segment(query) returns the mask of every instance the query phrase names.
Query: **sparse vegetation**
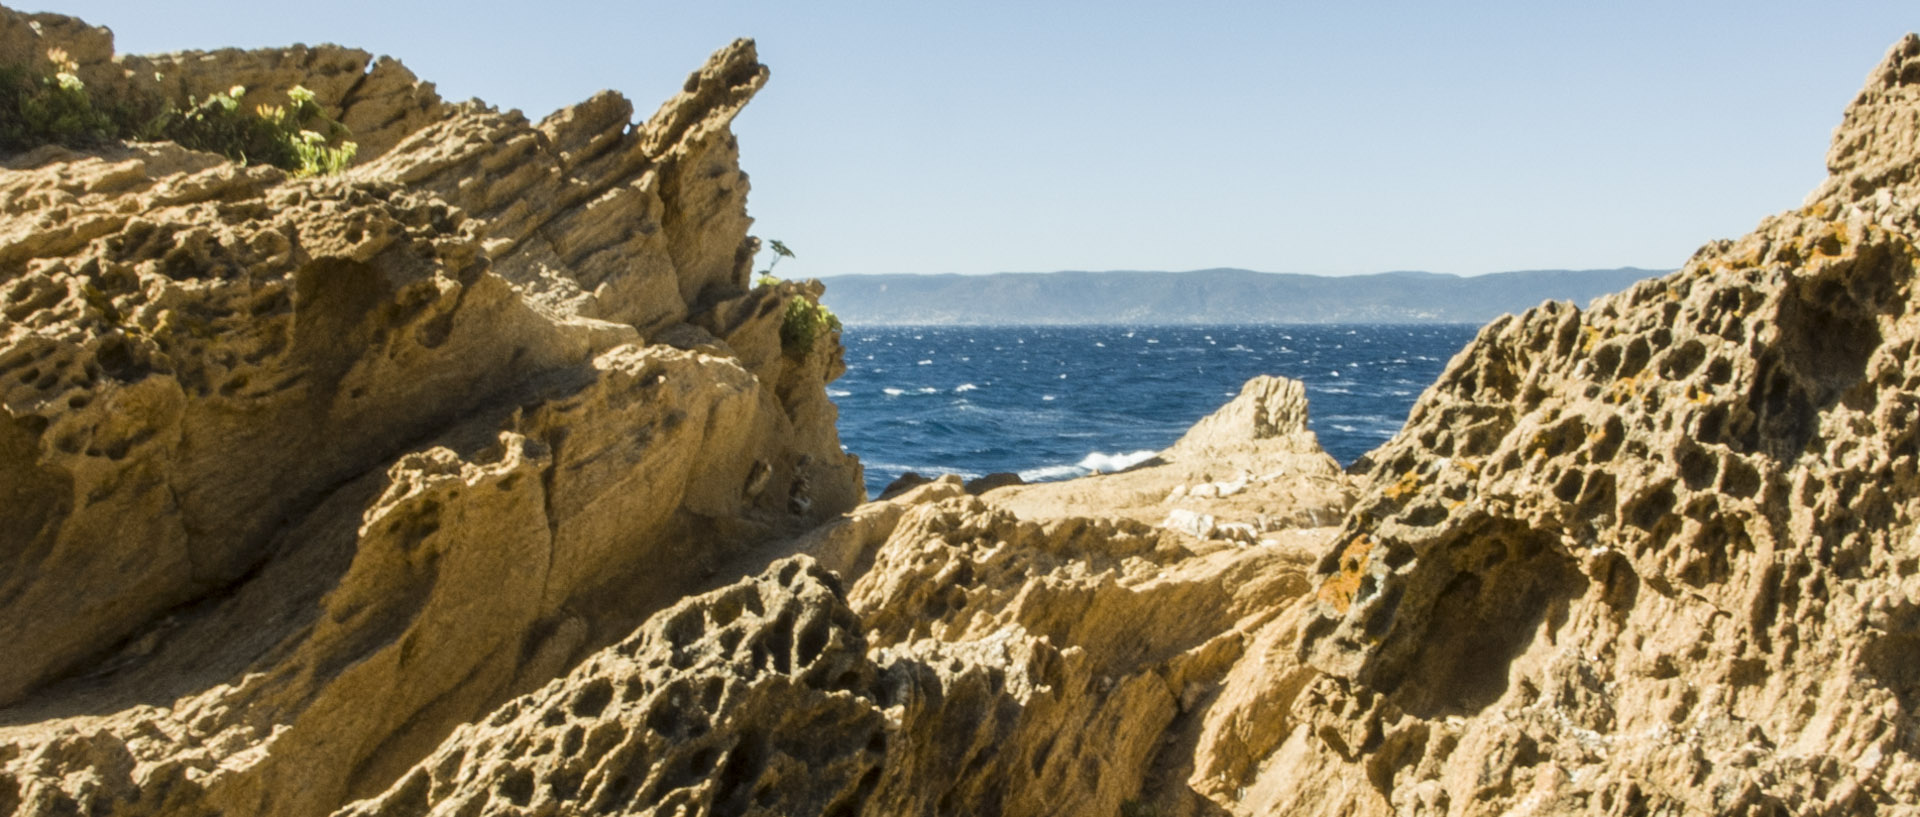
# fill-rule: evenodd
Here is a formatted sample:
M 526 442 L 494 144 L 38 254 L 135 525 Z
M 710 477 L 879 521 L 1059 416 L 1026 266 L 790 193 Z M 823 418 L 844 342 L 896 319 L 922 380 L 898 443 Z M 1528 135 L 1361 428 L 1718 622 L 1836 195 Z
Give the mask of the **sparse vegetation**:
M 62 49 L 48 51 L 48 64 L 38 71 L 25 66 L 0 66 L 0 151 L 18 151 L 45 144 L 56 144 L 77 147 L 100 143 L 118 136 L 122 128 L 114 117 L 97 107 L 76 72 L 77 66 Z
M 776 239 L 769 242 L 768 249 L 775 254 L 767 268 L 761 272 L 764 278 L 772 278 L 773 270 L 781 259 L 795 257 L 794 253 L 781 241 Z
M 335 173 L 347 167 L 358 145 L 345 139 L 348 129 L 326 115 L 312 92 L 298 85 L 289 91 L 289 105 L 257 105 L 250 112 L 240 106 L 247 89 L 240 86 L 200 99 L 190 99 L 186 111 L 168 100 L 97 100 L 78 76 L 78 66 L 62 49 L 50 49 L 42 66 L 0 66 L 0 151 L 17 152 L 52 143 L 79 149 L 118 140 L 171 140 L 192 149 L 216 152 L 236 162 L 269 164 L 302 176 Z
M 347 129 L 324 114 L 312 92 L 298 85 L 289 91 L 289 106 L 259 105 L 250 113 L 241 110 L 240 100 L 247 90 L 237 85 L 225 93 L 216 93 L 196 102 L 186 111 L 165 110 L 154 131 L 189 148 L 220 153 L 235 161 L 270 164 L 303 176 L 335 173 L 345 168 L 357 150 L 357 144 L 342 139 Z M 308 126 L 326 128 L 325 134 Z
M 788 301 L 783 318 L 780 333 L 782 351 L 790 356 L 801 357 L 808 353 L 823 334 L 839 331 L 842 327 L 841 321 L 831 310 L 807 297 L 796 296 Z M 781 240 L 770 240 L 767 248 L 774 253 L 773 259 L 755 281 L 756 286 L 778 286 L 782 280 L 771 273 L 781 259 L 796 257 L 791 249 Z
M 782 348 L 788 355 L 802 356 L 812 349 L 819 338 L 826 333 L 839 331 L 842 327 L 840 320 L 826 307 L 805 297 L 795 297 L 789 302 L 783 318 L 780 334 Z

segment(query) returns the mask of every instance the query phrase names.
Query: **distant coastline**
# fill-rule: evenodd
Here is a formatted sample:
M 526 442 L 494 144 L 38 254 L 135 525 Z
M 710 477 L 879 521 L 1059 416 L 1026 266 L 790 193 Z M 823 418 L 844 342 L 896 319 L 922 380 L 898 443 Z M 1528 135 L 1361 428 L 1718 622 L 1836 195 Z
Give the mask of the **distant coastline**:
M 1136 271 L 913 275 L 909 274 L 853 275 L 822 278 L 828 289 L 822 299 L 848 325 L 892 326 L 913 325 L 1290 324 L 1366 323 L 1373 324 L 1483 323 L 1505 313 L 1517 313 L 1548 300 L 1571 301 L 1584 308 L 1593 298 L 1623 289 L 1668 272 L 1628 267 L 1598 270 L 1529 270 L 1466 277 L 1428 272 L 1392 272 L 1348 277 L 1259 272 L 1226 268 L 1181 272 Z

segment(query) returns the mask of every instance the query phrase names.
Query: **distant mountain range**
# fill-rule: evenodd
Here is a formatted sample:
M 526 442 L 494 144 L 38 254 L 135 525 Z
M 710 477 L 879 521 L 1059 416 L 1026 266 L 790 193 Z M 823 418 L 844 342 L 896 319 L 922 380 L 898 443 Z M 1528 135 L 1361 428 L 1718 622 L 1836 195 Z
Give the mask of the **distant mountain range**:
M 1599 270 L 1539 270 L 1498 273 L 1468 277 L 1424 272 L 1394 272 L 1349 277 L 1266 273 L 1227 268 L 1182 272 L 1139 271 L 913 275 L 899 274 L 838 276 L 821 279 L 828 285 L 823 300 L 846 323 L 856 325 L 978 325 L 1397 323 L 1484 323 L 1504 313 L 1522 311 L 1548 300 L 1572 301 L 1584 308 L 1594 298 L 1667 271 L 1626 268 Z

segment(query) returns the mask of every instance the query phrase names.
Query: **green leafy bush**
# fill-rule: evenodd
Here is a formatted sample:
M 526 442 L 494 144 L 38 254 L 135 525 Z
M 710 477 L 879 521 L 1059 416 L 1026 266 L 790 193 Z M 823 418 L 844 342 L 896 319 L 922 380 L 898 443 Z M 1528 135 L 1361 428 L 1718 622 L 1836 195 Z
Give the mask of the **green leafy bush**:
M 156 131 L 188 148 L 220 153 L 235 161 L 265 163 L 288 170 L 300 176 L 333 173 L 345 168 L 357 149 L 356 143 L 344 141 L 329 147 L 328 142 L 344 136 L 346 128 L 325 115 L 312 92 L 298 85 L 289 91 L 290 107 L 260 105 L 252 112 L 242 112 L 239 99 L 245 95 L 245 88 L 236 85 L 226 93 L 214 93 L 204 100 L 198 100 L 185 112 L 170 110 L 162 114 Z M 310 124 L 328 128 L 326 134 L 307 128 Z
M 34 71 L 22 66 L 0 66 L 0 150 L 16 151 L 51 143 L 72 147 L 81 147 L 116 138 L 121 128 L 113 117 L 95 106 L 83 83 L 73 71 L 78 67 L 57 49 L 49 53 L 52 71 Z
M 782 348 L 785 353 L 795 356 L 803 356 L 811 350 L 819 338 L 826 333 L 839 331 L 842 327 L 840 320 L 825 306 L 804 297 L 795 297 L 789 302 L 783 318 L 780 334 Z
M 52 49 L 41 67 L 0 66 L 0 151 L 15 152 L 49 144 L 80 148 L 122 139 L 171 140 L 189 148 L 219 153 L 236 162 L 269 164 L 302 176 L 335 173 L 347 167 L 358 147 L 345 139 L 347 128 L 327 116 L 312 92 L 298 85 L 289 91 L 289 106 L 259 105 L 247 112 L 239 102 L 247 91 L 241 85 L 202 100 L 190 98 L 186 111 L 163 99 L 95 100 L 76 73 L 77 65 L 60 49 Z

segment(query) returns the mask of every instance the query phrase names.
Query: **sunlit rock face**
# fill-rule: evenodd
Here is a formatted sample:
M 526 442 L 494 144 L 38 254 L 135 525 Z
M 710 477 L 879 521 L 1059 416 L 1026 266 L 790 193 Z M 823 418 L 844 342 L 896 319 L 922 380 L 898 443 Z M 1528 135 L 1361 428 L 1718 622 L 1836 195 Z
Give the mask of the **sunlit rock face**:
M 1255 809 L 1315 813 L 1353 806 L 1398 813 L 1910 813 L 1920 798 L 1914 711 L 1920 699 L 1920 538 L 1916 538 L 1920 444 L 1920 315 L 1913 298 L 1916 235 L 1920 233 L 1920 39 L 1906 38 L 1875 70 L 1834 136 L 1829 178 L 1802 208 L 1766 219 L 1750 236 L 1706 245 L 1680 272 L 1599 302 L 1590 312 L 1552 306 L 1488 325 L 1419 401 L 1404 432 L 1372 455 L 1371 486 L 1321 560 L 1299 654 L 1319 675 L 1286 710 L 1299 724 L 1258 780 Z
M 745 183 L 726 124 L 767 77 L 745 41 L 722 50 L 644 126 L 610 93 L 532 124 L 517 114 L 443 103 L 395 64 L 325 49 L 148 58 L 317 87 L 352 63 L 340 100 L 381 100 L 358 121 L 400 124 L 343 176 L 305 181 L 161 144 L 14 155 L 1 173 L 0 498 L 0 643 L 20 645 L 0 673 L 0 810 L 30 814 L 1236 814 L 1906 814 L 1920 801 L 1920 531 L 1920 318 L 1911 298 L 1920 197 L 1920 39 L 1907 38 L 1874 73 L 1835 135 L 1830 178 L 1802 207 L 1702 250 L 1680 271 L 1579 310 L 1555 303 L 1489 324 L 1420 399 L 1403 431 L 1346 475 L 1316 445 L 1299 383 L 1264 377 L 1138 469 L 1053 485 L 966 486 L 948 476 L 860 506 L 858 464 L 839 450 L 823 385 L 841 370 L 831 333 L 804 350 L 781 345 L 787 303 L 820 294 L 800 283 L 748 289 Z M 135 65 L 78 22 L 5 14 L 0 54 L 68 41 L 92 83 Z
M 817 298 L 817 285 L 748 286 L 747 187 L 727 124 L 768 77 L 747 40 L 723 48 L 647 123 L 631 126 L 632 106 L 609 92 L 536 123 L 472 103 L 446 104 L 396 62 L 337 47 L 114 58 L 109 33 L 68 18 L 0 10 L 0 57 L 65 52 L 94 92 L 189 93 L 246 84 L 250 101 L 309 87 L 360 140 L 359 164 L 336 176 L 304 179 L 163 143 L 116 144 L 82 152 L 49 146 L 0 158 L 0 636 L 0 810 L 322 814 L 387 786 L 454 728 L 545 682 L 692 591 L 766 566 L 765 546 L 849 509 L 861 499 L 859 463 L 841 451 L 823 384 L 841 372 L 837 338 L 825 332 L 808 348 L 782 347 L 780 326 L 789 300 Z

